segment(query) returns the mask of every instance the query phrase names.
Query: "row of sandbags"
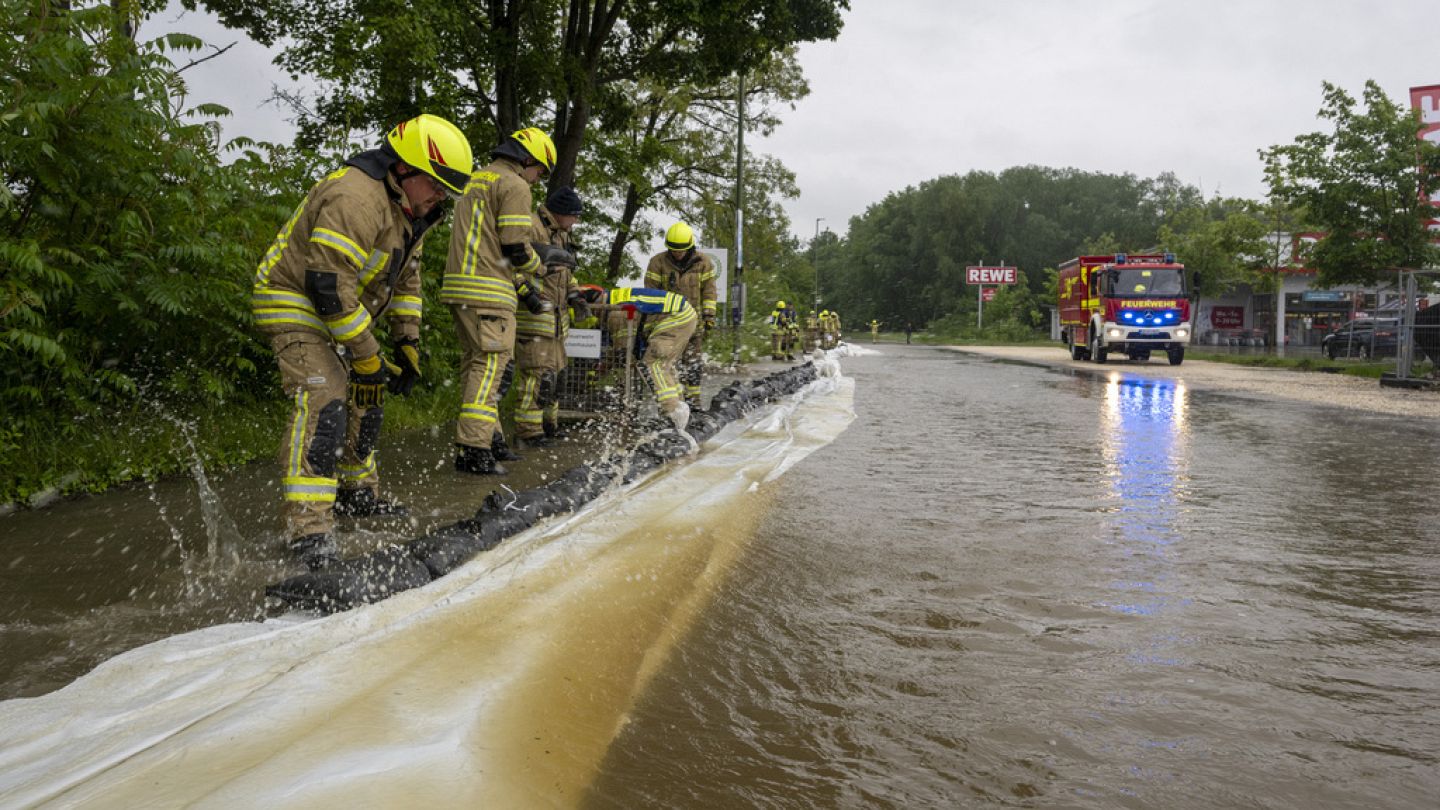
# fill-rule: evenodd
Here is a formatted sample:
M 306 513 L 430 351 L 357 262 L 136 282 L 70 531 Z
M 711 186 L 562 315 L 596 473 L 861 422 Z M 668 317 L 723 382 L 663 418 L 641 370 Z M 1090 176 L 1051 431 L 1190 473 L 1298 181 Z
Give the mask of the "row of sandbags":
M 399 545 L 391 545 L 356 558 L 341 561 L 321 571 L 303 574 L 266 587 L 265 592 L 292 607 L 337 612 L 427 584 L 547 517 L 573 511 L 614 485 L 632 482 L 707 441 L 729 423 L 766 402 L 798 390 L 818 377 L 813 363 L 807 363 L 752 381 L 732 383 L 713 396 L 709 409 L 692 413 L 684 435 L 672 429 L 654 434 L 630 450 L 579 465 L 542 486 L 518 492 L 491 493 L 476 515 Z

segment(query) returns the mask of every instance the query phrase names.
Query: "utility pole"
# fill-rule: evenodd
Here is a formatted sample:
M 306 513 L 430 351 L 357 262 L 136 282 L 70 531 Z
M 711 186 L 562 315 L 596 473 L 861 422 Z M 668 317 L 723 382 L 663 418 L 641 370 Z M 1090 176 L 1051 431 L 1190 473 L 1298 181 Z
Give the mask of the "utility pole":
M 732 364 L 739 364 L 741 339 L 740 330 L 744 315 L 745 299 L 745 287 L 742 279 L 744 263 L 743 246 L 744 214 L 744 175 L 745 87 L 743 67 L 738 75 L 737 106 L 737 138 L 735 204 L 736 225 L 735 230 L 735 277 L 731 287 L 730 301 L 732 329 Z
M 820 292 L 817 247 L 820 224 L 825 219 L 821 217 L 815 219 L 815 234 L 811 244 L 812 260 L 812 267 L 814 271 L 814 309 L 818 312 L 820 308 Z

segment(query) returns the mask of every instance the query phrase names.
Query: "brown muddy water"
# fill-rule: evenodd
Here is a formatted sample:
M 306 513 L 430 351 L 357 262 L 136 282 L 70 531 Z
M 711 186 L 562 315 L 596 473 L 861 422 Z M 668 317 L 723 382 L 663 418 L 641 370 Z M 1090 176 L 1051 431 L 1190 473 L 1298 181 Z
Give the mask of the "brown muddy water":
M 259 623 L 249 586 L 285 564 L 244 551 L 239 563 L 217 563 L 272 507 L 225 477 L 211 484 L 221 507 L 207 521 L 194 481 L 162 484 L 156 494 L 86 516 L 42 511 L 0 519 L 5 694 L 32 695 L 59 687 L 110 655 L 164 634 L 165 612 L 199 611 L 181 625 L 226 624 L 139 648 L 45 698 L 0 703 L 0 804 L 101 806 L 826 807 L 1431 807 L 1440 782 L 1440 532 L 1435 526 L 1438 423 L 1216 393 L 1110 369 L 1076 372 L 994 362 L 928 348 L 888 345 L 842 362 L 853 384 L 818 393 L 730 432 L 698 458 L 572 518 L 530 533 L 427 588 L 326 620 L 291 615 Z M 439 524 L 454 495 L 429 436 L 408 437 L 391 483 Z M 152 574 L 122 546 L 159 519 L 191 573 Z M 63 544 L 66 569 L 25 567 Z

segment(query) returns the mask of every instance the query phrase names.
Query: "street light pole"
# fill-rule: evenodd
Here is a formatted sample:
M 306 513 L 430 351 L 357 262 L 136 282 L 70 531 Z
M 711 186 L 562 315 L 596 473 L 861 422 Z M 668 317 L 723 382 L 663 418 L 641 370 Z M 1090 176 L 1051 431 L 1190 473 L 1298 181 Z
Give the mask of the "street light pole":
M 818 311 L 820 307 L 820 296 L 819 273 L 817 253 L 817 247 L 820 224 L 825 218 L 816 218 L 815 223 L 815 235 L 812 241 L 811 249 L 812 253 L 812 267 L 814 271 L 814 299 L 813 303 L 814 309 Z

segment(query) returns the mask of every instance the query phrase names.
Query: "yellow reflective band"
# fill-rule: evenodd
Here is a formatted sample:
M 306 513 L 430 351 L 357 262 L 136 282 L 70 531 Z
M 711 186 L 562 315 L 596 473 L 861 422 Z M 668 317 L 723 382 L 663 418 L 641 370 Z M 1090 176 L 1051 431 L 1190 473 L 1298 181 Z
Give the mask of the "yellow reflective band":
M 377 466 L 374 460 L 373 452 L 359 465 L 337 464 L 337 470 L 342 481 L 359 481 L 375 476 L 377 472 Z
M 390 254 L 379 249 L 371 252 L 359 276 L 359 295 L 363 295 L 367 288 L 388 264 Z
M 392 300 L 388 310 L 388 314 L 411 316 L 418 318 L 422 316 L 423 300 L 420 296 L 403 296 L 397 295 Z
M 338 251 L 344 255 L 358 268 L 364 268 L 366 261 L 366 254 L 356 243 L 347 237 L 333 230 L 324 228 L 315 228 L 309 241 Z
M 278 262 L 289 243 L 290 236 L 295 226 L 305 209 L 305 203 L 303 200 L 297 207 L 280 231 L 257 269 L 256 278 L 256 286 L 268 283 L 269 273 Z
M 293 325 L 304 326 L 325 333 L 329 331 L 326 326 L 318 317 L 296 309 L 284 308 L 265 308 L 252 311 L 254 322 L 257 326 Z
M 483 197 L 474 198 L 469 225 L 469 231 L 466 235 L 464 252 L 462 258 L 460 273 L 469 276 L 478 275 L 481 243 L 484 230 L 483 224 L 485 205 L 485 201 Z M 446 274 L 447 280 L 452 274 Z
M 532 222 L 530 215 L 502 215 L 497 218 L 497 227 L 501 228 L 510 227 L 522 227 L 528 230 L 531 228 Z
M 717 307 L 717 303 L 714 301 L 705 301 L 702 306 L 704 310 L 708 313 L 713 313 Z
M 331 334 L 337 341 L 342 342 L 352 340 L 360 335 L 371 326 L 372 319 L 368 311 L 363 305 L 357 307 L 354 312 L 334 319 L 326 319 L 325 324 Z
M 252 292 L 251 300 L 252 308 L 258 309 L 267 308 L 285 308 L 296 309 L 304 312 L 315 313 L 312 302 L 304 295 L 292 292 L 261 287 L 255 287 Z
M 302 460 L 305 448 L 305 430 L 308 420 L 308 391 L 304 389 L 297 390 L 295 409 L 293 417 L 291 436 L 291 456 L 288 471 L 291 476 L 300 476 L 303 472 Z
M 288 476 L 283 479 L 284 499 L 290 501 L 325 503 L 333 503 L 338 483 L 337 479 L 331 478 L 296 476 Z

